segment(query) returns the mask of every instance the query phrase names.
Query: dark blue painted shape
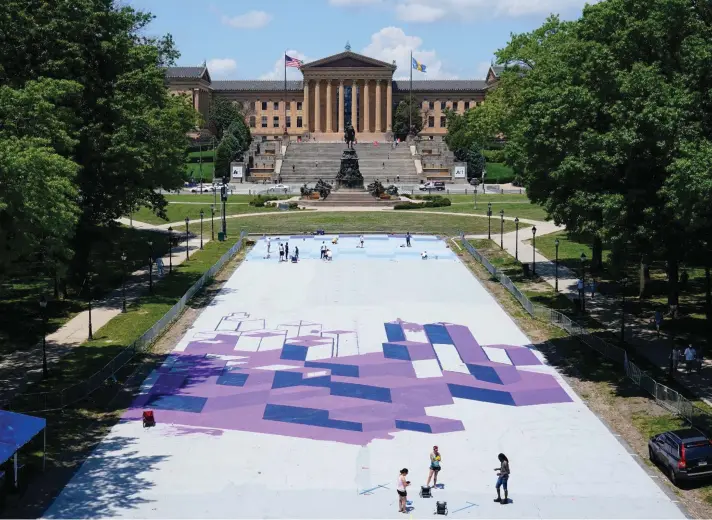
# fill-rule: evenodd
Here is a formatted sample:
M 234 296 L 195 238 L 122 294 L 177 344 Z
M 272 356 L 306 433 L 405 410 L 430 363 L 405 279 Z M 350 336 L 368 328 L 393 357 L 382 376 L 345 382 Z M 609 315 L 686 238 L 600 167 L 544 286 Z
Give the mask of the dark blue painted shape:
M 275 371 L 273 380 L 272 389 L 283 388 L 298 386 L 302 385 L 302 374 L 298 372 L 286 371 Z
M 281 422 L 323 427 L 353 431 L 363 432 L 362 424 L 355 422 L 329 419 L 328 415 L 328 411 L 317 409 L 271 404 L 267 404 L 263 415 L 263 419 Z
M 390 359 L 395 359 L 407 361 L 411 360 L 408 350 L 406 346 L 402 345 L 396 345 L 387 343 L 383 343 L 382 347 L 383 351 L 384 357 Z
M 200 413 L 207 402 L 207 398 L 194 396 L 172 395 L 164 395 L 158 394 L 151 397 L 147 403 L 147 407 L 162 410 L 171 410 L 196 413 Z
M 495 384 L 504 384 L 493 367 L 479 365 L 473 364 L 467 364 L 468 369 L 471 374 L 478 380 L 487 382 Z
M 395 427 L 399 429 L 406 430 L 421 432 L 426 433 L 432 433 L 432 429 L 430 425 L 411 421 L 399 420 L 395 420 Z
M 322 387 L 329 388 L 331 384 L 331 376 L 319 376 L 317 377 L 306 378 L 304 377 L 302 378 L 301 385 L 305 386 L 318 387 Z
M 461 398 L 471 400 L 498 404 L 515 406 L 516 404 L 512 396 L 508 392 L 485 389 L 453 384 L 447 384 L 451 394 L 455 398 Z
M 453 344 L 452 340 L 449 335 L 445 327 L 445 326 L 437 324 L 427 324 L 429 325 L 424 325 L 424 329 L 429 339 L 430 343 L 437 344 Z
M 289 344 L 285 344 L 282 349 L 280 359 L 290 360 L 305 361 L 307 354 L 307 347 Z
M 349 377 L 359 377 L 359 367 L 356 365 L 351 365 L 313 361 L 306 361 L 304 366 L 308 368 L 314 368 L 329 369 L 332 375 L 335 375 Z
M 389 342 L 405 341 L 405 335 L 403 330 L 400 324 L 388 323 L 384 323 L 387 338 Z
M 218 377 L 217 381 L 217 385 L 237 386 L 243 387 L 248 378 L 249 374 L 229 371 L 225 371 L 223 374 Z
M 336 382 L 332 382 L 330 386 L 332 395 L 357 398 L 367 400 L 385 402 L 392 402 L 390 389 L 386 388 L 350 383 Z

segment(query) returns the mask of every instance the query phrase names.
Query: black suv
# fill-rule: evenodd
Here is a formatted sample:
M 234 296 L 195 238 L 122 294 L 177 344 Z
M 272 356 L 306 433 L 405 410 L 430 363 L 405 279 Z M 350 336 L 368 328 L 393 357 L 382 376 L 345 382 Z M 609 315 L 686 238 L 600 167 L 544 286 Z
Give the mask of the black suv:
M 699 430 L 688 428 L 662 433 L 651 438 L 648 443 L 650 460 L 668 472 L 671 481 L 676 484 L 686 480 L 699 479 L 712 477 L 712 441 Z

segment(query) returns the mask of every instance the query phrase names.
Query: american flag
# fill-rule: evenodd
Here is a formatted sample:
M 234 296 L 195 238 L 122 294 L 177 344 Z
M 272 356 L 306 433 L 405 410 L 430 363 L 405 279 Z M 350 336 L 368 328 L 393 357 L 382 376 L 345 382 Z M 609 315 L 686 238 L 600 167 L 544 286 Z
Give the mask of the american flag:
M 285 55 L 285 66 L 288 67 L 292 67 L 299 68 L 303 65 L 302 61 L 296 58 L 293 58 L 287 55 Z

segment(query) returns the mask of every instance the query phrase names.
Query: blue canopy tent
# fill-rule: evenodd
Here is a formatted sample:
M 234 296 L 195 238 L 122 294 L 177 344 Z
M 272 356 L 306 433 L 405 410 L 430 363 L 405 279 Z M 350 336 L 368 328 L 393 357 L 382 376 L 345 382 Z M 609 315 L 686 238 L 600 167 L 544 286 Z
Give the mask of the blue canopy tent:
M 30 441 L 40 432 L 44 432 L 43 441 L 43 468 L 44 470 L 46 443 L 46 420 L 41 418 L 0 410 L 0 464 L 3 464 L 11 458 L 14 458 L 14 482 L 16 487 L 18 482 L 18 464 L 17 453 L 19 449 Z

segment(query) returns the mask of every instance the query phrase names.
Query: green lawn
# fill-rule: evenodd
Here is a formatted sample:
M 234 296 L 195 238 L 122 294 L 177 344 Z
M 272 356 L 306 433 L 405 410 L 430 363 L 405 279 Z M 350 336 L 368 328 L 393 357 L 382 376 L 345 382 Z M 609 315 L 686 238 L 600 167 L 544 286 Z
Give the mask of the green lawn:
M 589 261 L 592 257 L 592 250 L 590 245 L 571 235 L 566 230 L 537 237 L 536 242 L 536 248 L 542 255 L 551 260 L 555 259 L 556 253 L 555 240 L 559 239 L 559 258 L 560 264 L 576 270 L 580 269 L 581 265 L 581 253 L 584 253 Z M 610 250 L 604 249 L 603 254 L 604 265 L 610 254 Z
M 500 211 L 504 210 L 504 217 L 516 217 L 535 220 L 545 220 L 547 215 L 543 208 L 534 204 L 527 204 L 501 202 L 492 202 L 492 217 L 493 221 L 498 221 L 500 217 Z M 487 202 L 480 202 L 478 197 L 477 209 L 474 209 L 474 202 L 471 200 L 465 203 L 453 203 L 450 207 L 432 208 L 425 209 L 428 211 L 440 211 L 460 213 L 471 213 L 475 214 L 486 215 L 488 210 L 488 206 Z
M 514 179 L 515 175 L 512 169 L 504 163 L 486 163 L 486 169 L 485 184 L 504 184 L 511 183 Z
M 481 234 L 487 232 L 487 220 L 482 218 L 452 215 L 454 216 L 420 213 L 410 213 L 406 211 L 344 212 L 309 212 L 301 211 L 279 212 L 267 215 L 227 219 L 228 232 L 232 237 L 244 229 L 250 233 L 285 234 L 310 233 L 322 228 L 328 233 L 376 233 L 404 232 L 446 235 L 455 235 L 461 230 L 468 234 Z M 505 231 L 514 230 L 514 223 L 505 222 Z
M 486 205 L 488 202 L 497 203 L 520 203 L 527 204 L 530 202 L 526 194 L 483 194 L 478 191 L 477 198 L 478 207 L 482 204 Z M 470 203 L 474 205 L 474 194 L 470 188 L 467 194 L 447 194 L 447 192 L 433 192 L 432 195 L 441 195 L 450 199 L 453 204 L 462 203 Z M 412 197 L 416 199 L 428 195 L 426 192 L 416 192 Z M 411 197 L 407 192 L 402 195 Z
M 198 182 L 201 177 L 201 168 L 200 163 L 186 163 L 186 170 L 189 178 L 193 178 Z M 202 165 L 202 177 L 205 182 L 212 182 L 214 175 L 214 163 L 205 163 L 205 161 Z
M 31 348 L 40 341 L 42 331 L 38 300 L 43 293 L 48 299 L 47 312 L 47 331 L 51 333 L 87 307 L 87 294 L 82 289 L 84 280 L 82 275 L 68 282 L 66 299 L 53 298 L 54 284 L 51 278 L 41 273 L 40 266 L 29 266 L 26 275 L 3 280 L 0 284 L 0 353 Z M 93 280 L 93 294 L 95 299 L 120 286 L 123 268 L 121 257 L 122 250 L 127 256 L 126 268 L 129 273 L 147 264 L 151 248 L 156 256 L 165 254 L 169 246 L 167 236 L 163 233 L 118 226 L 111 226 L 97 229 L 91 238 L 90 264 L 95 274 Z M 154 243 L 150 248 L 148 241 Z
M 209 229 L 210 224 L 212 200 L 211 202 L 186 204 L 174 203 L 176 204 L 168 204 L 166 211 L 167 219 L 163 219 L 154 214 L 149 208 L 143 207 L 133 214 L 133 219 L 137 221 L 156 225 L 165 224 L 171 222 L 179 222 L 184 221 L 187 216 L 194 222 L 198 223 L 200 219 L 200 211 L 203 210 L 204 214 L 204 226 Z M 271 207 L 257 207 L 251 206 L 247 203 L 234 203 L 225 205 L 226 215 L 231 215 L 245 213 L 258 213 L 279 211 L 275 208 Z M 215 219 L 218 220 L 222 214 L 222 204 L 219 203 L 215 209 Z
M 192 158 L 199 158 L 202 154 L 202 158 L 209 158 L 212 160 L 214 156 L 214 151 L 211 149 L 206 149 L 204 146 L 201 153 L 200 150 L 192 151 L 188 153 L 188 156 Z

